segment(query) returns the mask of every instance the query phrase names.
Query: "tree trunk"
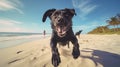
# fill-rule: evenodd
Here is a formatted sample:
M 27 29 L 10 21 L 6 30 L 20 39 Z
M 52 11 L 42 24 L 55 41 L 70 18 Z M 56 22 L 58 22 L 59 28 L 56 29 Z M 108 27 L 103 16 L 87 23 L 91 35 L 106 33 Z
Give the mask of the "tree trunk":
M 115 26 L 114 24 L 114 33 L 116 31 Z

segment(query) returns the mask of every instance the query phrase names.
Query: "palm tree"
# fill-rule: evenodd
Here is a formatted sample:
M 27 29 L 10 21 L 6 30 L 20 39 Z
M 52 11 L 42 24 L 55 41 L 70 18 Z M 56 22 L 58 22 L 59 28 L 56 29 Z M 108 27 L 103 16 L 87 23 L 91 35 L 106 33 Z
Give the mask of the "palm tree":
M 117 14 L 116 19 L 117 17 L 118 25 L 120 25 L 120 14 Z
M 111 17 L 111 19 L 106 21 L 108 22 L 108 24 L 112 26 L 114 26 L 114 32 L 115 30 L 115 26 L 119 27 L 118 26 L 118 24 L 119 24 L 116 17 Z

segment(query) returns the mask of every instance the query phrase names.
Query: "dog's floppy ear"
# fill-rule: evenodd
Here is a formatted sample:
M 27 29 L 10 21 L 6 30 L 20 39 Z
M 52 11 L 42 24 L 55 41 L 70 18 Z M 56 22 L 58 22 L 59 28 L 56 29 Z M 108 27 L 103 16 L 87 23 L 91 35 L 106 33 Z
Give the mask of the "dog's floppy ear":
M 75 10 L 76 9 L 70 9 L 70 12 L 74 15 L 76 15 Z
M 42 21 L 45 22 L 47 17 L 49 17 L 50 19 L 50 17 L 55 10 L 56 12 L 56 9 L 50 9 L 46 11 L 43 16 Z
M 64 9 L 71 13 L 72 16 L 76 15 L 75 10 L 76 9 L 70 9 L 66 8 Z

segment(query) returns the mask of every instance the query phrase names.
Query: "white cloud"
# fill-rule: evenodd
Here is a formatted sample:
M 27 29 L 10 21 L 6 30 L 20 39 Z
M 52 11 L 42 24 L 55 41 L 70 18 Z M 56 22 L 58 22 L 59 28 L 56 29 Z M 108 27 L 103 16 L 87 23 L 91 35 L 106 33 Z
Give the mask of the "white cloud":
M 22 28 L 14 27 L 7 27 L 3 28 L 0 28 L 0 32 L 20 32 L 24 30 Z
M 88 24 L 77 26 L 73 26 L 74 31 L 76 32 L 80 30 L 83 30 L 82 34 L 83 33 L 87 33 L 93 29 L 101 25 L 96 21 L 92 21 Z
M 23 14 L 23 11 L 19 8 L 23 6 L 23 4 L 19 1 L 21 0 L 0 0 L 0 11 L 4 11 L 15 10 L 20 13 Z
M 78 26 L 72 26 L 76 29 L 81 30 L 86 30 L 97 26 L 95 25 L 82 25 Z
M 36 28 L 39 26 L 36 24 L 32 25 L 34 24 L 30 24 L 27 26 L 26 27 L 24 22 L 22 22 L 18 21 L 9 19 L 0 19 L 0 32 L 39 32 L 39 28 Z
M 91 0 L 72 0 L 73 6 L 75 8 L 79 9 L 80 11 L 80 15 L 79 15 L 81 19 L 86 19 L 86 16 L 96 9 L 97 7 L 97 5 L 90 4 Z
M 0 25 L 8 26 L 12 26 L 16 24 L 22 24 L 22 22 L 20 22 L 13 20 L 0 20 Z
M 15 27 L 2 27 L 0 28 L 0 32 L 36 32 L 34 31 L 20 27 L 13 26 Z
M 1 19 L 3 20 L 0 20 L 0 32 L 23 32 L 28 30 L 26 30 L 23 28 L 19 26 L 22 25 L 22 22 L 17 21 L 13 20 L 8 19 L 10 20 L 6 19 L 8 20 L 5 19 Z

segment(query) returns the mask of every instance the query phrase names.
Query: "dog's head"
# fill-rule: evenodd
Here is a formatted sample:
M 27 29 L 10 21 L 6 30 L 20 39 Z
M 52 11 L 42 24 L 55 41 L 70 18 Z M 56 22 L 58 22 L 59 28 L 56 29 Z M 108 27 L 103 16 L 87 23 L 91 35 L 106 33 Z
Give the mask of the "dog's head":
M 54 9 L 50 9 L 45 12 L 43 16 L 42 21 L 45 22 L 46 18 L 49 17 L 51 21 L 52 29 L 56 31 L 58 36 L 60 37 L 64 37 L 66 34 L 66 33 L 70 28 L 71 26 L 72 28 L 72 18 L 75 14 L 76 16 L 75 10 L 73 9 L 69 9 L 65 8 L 65 9 L 58 10 Z

